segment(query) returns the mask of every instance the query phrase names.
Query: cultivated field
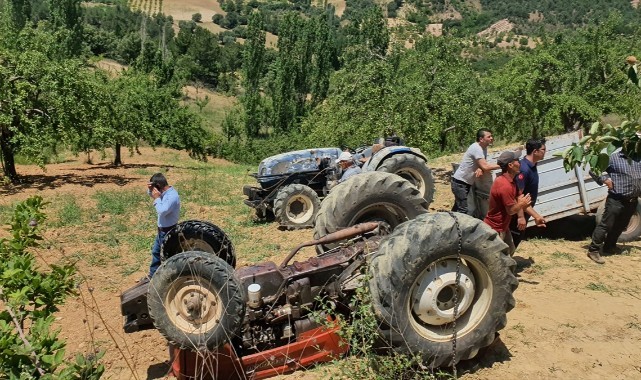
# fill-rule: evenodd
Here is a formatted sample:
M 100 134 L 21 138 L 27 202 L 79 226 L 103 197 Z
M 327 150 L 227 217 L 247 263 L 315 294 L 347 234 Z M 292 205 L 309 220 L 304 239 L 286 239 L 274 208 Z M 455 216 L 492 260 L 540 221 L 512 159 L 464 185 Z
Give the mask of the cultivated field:
M 45 172 L 34 166 L 20 165 L 17 170 L 27 179 L 22 185 L 0 187 L 0 220 L 6 223 L 12 204 L 37 193 L 49 201 L 44 247 L 37 253 L 41 262 L 52 263 L 64 260 L 76 262 L 83 279 L 78 297 L 71 298 L 57 315 L 57 324 L 68 343 L 68 354 L 105 349 L 106 379 L 146 379 L 165 378 L 168 354 L 164 341 L 155 330 L 124 335 L 119 307 L 119 294 L 147 272 L 155 224 L 155 213 L 145 192 L 145 183 L 154 172 L 163 171 L 180 192 L 183 204 L 183 219 L 204 219 L 216 223 L 229 233 L 236 247 L 239 266 L 265 260 L 280 261 L 296 244 L 311 239 L 311 230 L 280 232 L 275 224 L 261 224 L 254 221 L 252 211 L 242 204 L 242 185 L 252 182 L 245 172 L 256 169 L 219 160 L 202 163 L 191 160 L 186 154 L 168 150 L 142 148 L 140 156 L 124 157 L 125 167 L 113 168 L 96 153 L 91 166 L 74 157 L 63 157 L 60 163 L 50 165 Z M 629 244 L 629 254 L 606 258 L 607 264 L 599 267 L 585 257 L 587 239 L 594 225 L 593 217 L 579 217 L 548 225 L 547 235 L 539 235 L 522 244 L 516 253 L 520 284 L 516 292 L 517 307 L 508 314 L 508 324 L 491 347 L 480 354 L 479 359 L 462 363 L 458 373 L 464 379 L 606 379 L 641 379 L 641 266 L 641 241 Z M 430 162 L 438 177 L 436 198 L 431 211 L 450 208 L 452 198 L 447 181 L 447 172 L 459 157 L 445 157 Z M 306 372 L 298 372 L 278 379 L 325 379 L 332 365 L 324 365 Z

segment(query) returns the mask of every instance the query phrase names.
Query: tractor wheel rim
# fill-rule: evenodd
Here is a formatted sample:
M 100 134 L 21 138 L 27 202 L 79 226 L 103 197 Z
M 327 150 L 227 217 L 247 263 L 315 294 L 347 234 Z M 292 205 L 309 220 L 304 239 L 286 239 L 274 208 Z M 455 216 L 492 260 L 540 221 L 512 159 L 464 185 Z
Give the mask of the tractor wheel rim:
M 181 242 L 181 247 L 183 251 L 199 251 L 211 253 L 215 253 L 213 247 L 205 241 L 201 239 L 195 238 L 189 238 Z
M 493 287 L 487 268 L 481 262 L 466 255 L 462 255 L 459 286 L 456 288 L 456 269 L 457 261 L 455 256 L 451 256 L 435 261 L 418 276 L 410 291 L 407 305 L 411 324 L 417 332 L 428 339 L 436 341 L 447 341 L 451 339 L 452 329 L 452 323 L 455 319 L 454 312 L 454 293 L 458 288 L 458 306 L 456 322 L 457 335 L 462 336 L 476 328 L 489 310 L 492 298 Z
M 182 331 L 189 334 L 201 334 L 206 333 L 216 327 L 219 323 L 223 312 L 221 299 L 216 292 L 212 290 L 206 282 L 197 277 L 188 276 L 176 280 L 172 283 L 165 299 L 165 303 L 167 311 L 167 315 L 174 325 Z
M 311 199 L 307 196 L 299 194 L 295 196 L 291 197 L 286 206 L 286 212 L 288 219 L 292 222 L 296 224 L 302 224 L 306 223 L 310 220 L 312 216 L 314 211 L 314 207 Z

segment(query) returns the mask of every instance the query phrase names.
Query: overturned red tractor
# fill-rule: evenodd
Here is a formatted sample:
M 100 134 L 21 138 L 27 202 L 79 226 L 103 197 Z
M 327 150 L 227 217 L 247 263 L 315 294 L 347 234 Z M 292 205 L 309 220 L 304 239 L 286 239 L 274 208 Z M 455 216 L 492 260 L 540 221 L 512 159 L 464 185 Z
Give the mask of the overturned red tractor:
M 381 236 L 378 222 L 361 223 L 303 244 L 290 252 L 280 265 L 270 262 L 235 269 L 235 252 L 226 234 L 213 224 L 192 221 L 181 223 L 167 236 L 164 262 L 150 282 L 140 284 L 124 292 L 121 298 L 126 333 L 156 327 L 173 346 L 207 355 L 212 362 L 203 366 L 212 378 L 247 379 L 265 378 L 336 358 L 349 348 L 338 339 L 336 319 L 349 323 L 353 311 L 351 307 L 357 288 L 368 287 L 378 324 L 377 332 L 382 352 L 405 353 L 421 360 L 424 366 L 439 367 L 475 357 L 480 349 L 492 343 L 498 331 L 506 326 L 506 313 L 514 307 L 513 293 L 518 283 L 514 273 L 515 261 L 506 254 L 506 246 L 494 231 L 477 219 L 457 213 L 425 213 L 399 225 L 388 235 Z M 301 247 L 324 244 L 318 256 L 301 262 L 292 261 Z M 333 306 L 330 314 L 325 306 L 329 300 Z

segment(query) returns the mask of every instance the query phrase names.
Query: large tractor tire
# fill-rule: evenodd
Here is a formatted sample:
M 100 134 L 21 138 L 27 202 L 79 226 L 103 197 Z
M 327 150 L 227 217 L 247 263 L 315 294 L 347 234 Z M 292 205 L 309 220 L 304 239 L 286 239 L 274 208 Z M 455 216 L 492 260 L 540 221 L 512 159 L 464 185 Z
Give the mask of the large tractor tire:
M 473 358 L 481 348 L 488 346 L 494 341 L 497 332 L 506 326 L 506 313 L 515 306 L 514 291 L 519 285 L 514 273 L 516 263 L 507 253 L 507 246 L 491 228 L 478 219 L 460 213 L 436 213 L 422 215 L 397 227 L 381 244 L 370 264 L 371 277 L 369 284 L 374 310 L 381 323 L 379 328 L 386 347 L 400 353 L 419 356 L 425 364 L 434 367 L 449 366 L 459 361 Z M 458 317 L 454 318 L 455 291 L 458 295 Z M 457 255 L 460 246 L 459 282 L 457 287 Z M 453 335 L 456 328 L 456 356 L 453 355 Z
M 305 185 L 299 184 L 291 184 L 280 189 L 277 194 L 274 201 L 274 210 L 275 220 L 283 227 L 287 229 L 295 229 L 312 227 L 321 203 L 317 193 L 311 188 Z
M 147 296 L 147 301 L 150 315 L 156 327 L 169 342 L 184 349 L 197 350 L 213 350 L 228 342 L 238 333 L 244 316 L 245 308 L 243 289 L 240 285 L 240 280 L 235 276 L 233 268 L 221 258 L 202 252 L 190 252 L 180 253 L 170 258 L 161 265 L 151 280 Z
M 314 238 L 317 239 L 330 233 L 361 223 L 372 221 L 380 221 L 384 231 L 390 231 L 405 221 L 427 212 L 427 203 L 421 196 L 416 187 L 398 175 L 382 172 L 367 172 L 355 176 L 332 189 L 330 193 L 322 202 L 314 227 Z M 338 242 L 316 246 L 319 254 L 337 246 Z
M 629 242 L 633 241 L 637 239 L 641 236 L 641 202 L 638 202 L 635 213 L 632 216 L 626 228 L 619 237 L 618 242 Z M 605 208 L 605 201 L 603 201 L 597 210 L 596 217 L 596 222 L 598 226 L 603 216 Z
M 435 191 L 434 182 L 431 170 L 427 166 L 425 161 L 421 158 L 415 155 L 408 153 L 394 155 L 384 160 L 376 170 L 384 172 L 396 174 L 404 178 L 418 188 L 421 196 L 427 201 L 428 205 L 433 201 L 434 191 Z
M 189 220 L 180 223 L 165 235 L 161 249 L 161 260 L 165 261 L 171 257 L 181 252 L 192 251 L 199 251 L 206 252 L 221 258 L 234 268 L 236 264 L 236 260 L 234 248 L 232 242 L 222 229 L 211 223 L 203 221 L 193 220 Z

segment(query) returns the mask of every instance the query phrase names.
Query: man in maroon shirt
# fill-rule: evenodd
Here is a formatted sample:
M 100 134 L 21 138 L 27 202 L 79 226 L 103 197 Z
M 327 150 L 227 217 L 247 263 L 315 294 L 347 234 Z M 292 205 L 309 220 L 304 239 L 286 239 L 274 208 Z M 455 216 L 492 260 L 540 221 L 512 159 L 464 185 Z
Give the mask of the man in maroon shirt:
M 510 151 L 502 152 L 497 161 L 503 173 L 495 179 L 490 191 L 489 210 L 484 220 L 484 222 L 498 232 L 501 238 L 509 247 L 509 253 L 511 257 L 514 253 L 515 249 L 509 227 L 512 216 L 517 213 L 520 209 L 525 209 L 530 205 L 531 199 L 530 195 L 518 195 L 517 188 L 514 178 L 520 171 L 519 157 L 515 152 Z

